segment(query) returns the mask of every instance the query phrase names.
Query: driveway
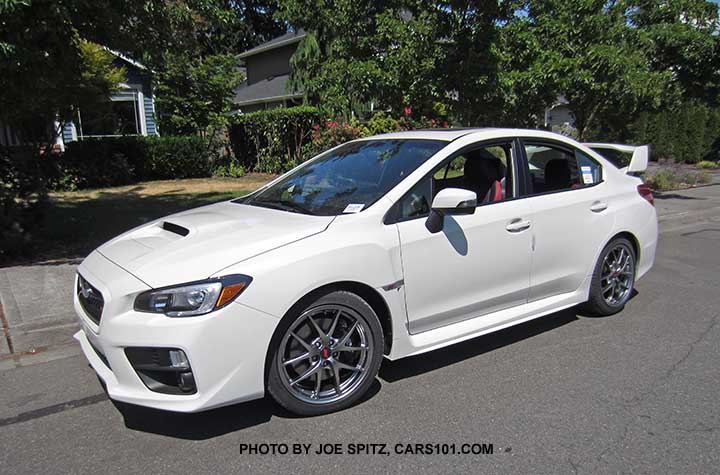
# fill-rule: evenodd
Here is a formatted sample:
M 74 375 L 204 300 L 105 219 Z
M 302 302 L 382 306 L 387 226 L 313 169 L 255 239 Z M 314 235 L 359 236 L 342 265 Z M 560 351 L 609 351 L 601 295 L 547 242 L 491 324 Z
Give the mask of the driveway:
M 370 396 L 349 411 L 307 419 L 292 417 L 267 399 L 195 415 L 165 413 L 110 402 L 75 345 L 52 345 L 40 354 L 0 359 L 0 473 L 53 472 L 167 472 L 250 473 L 274 471 L 309 473 L 331 472 L 363 473 L 422 472 L 663 473 L 716 473 L 720 463 L 720 405 L 716 396 L 720 394 L 720 291 L 720 185 L 657 196 L 656 205 L 661 214 L 661 235 L 655 268 L 637 284 L 637 294 L 622 313 L 608 318 L 585 318 L 570 310 L 424 355 L 384 364 Z M 439 444 L 493 444 L 493 455 L 395 454 L 396 444 Z M 322 444 L 342 444 L 343 455 L 249 454 L 251 444 L 291 444 L 309 443 L 313 452 Z M 347 454 L 351 443 L 385 444 L 390 455 Z

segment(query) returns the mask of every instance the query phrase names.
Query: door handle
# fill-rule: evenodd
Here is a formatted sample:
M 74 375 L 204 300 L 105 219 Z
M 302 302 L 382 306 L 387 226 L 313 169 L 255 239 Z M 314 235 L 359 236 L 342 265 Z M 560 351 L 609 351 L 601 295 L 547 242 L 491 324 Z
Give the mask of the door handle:
M 608 207 L 607 203 L 599 201 L 595 201 L 590 207 L 590 210 L 593 212 L 598 213 L 603 211 L 607 209 Z
M 527 220 L 523 220 L 519 218 L 516 218 L 509 223 L 506 227 L 506 230 L 512 233 L 515 233 L 523 231 L 531 227 L 531 221 Z

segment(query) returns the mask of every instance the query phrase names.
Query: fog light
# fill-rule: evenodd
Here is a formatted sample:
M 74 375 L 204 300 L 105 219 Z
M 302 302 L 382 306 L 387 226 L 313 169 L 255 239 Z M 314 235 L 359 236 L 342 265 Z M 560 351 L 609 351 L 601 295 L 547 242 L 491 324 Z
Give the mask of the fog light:
M 179 370 L 187 370 L 190 366 L 184 351 L 180 350 L 169 350 L 169 356 L 171 363 L 172 367 Z
M 183 350 L 175 348 L 147 348 L 130 347 L 125 349 L 125 353 L 131 365 L 135 370 L 138 376 L 149 390 L 167 394 L 193 394 L 197 392 L 194 376 L 187 356 Z

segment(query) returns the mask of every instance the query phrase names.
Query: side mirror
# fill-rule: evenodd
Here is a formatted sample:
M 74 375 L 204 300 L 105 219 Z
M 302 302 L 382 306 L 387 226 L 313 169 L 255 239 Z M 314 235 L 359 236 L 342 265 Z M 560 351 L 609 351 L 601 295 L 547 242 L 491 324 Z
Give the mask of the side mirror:
M 477 197 L 476 193 L 468 190 L 456 188 L 446 188 L 437 193 L 433 201 L 430 213 L 425 224 L 427 229 L 432 233 L 437 233 L 443 229 L 444 216 L 461 215 L 465 215 L 474 214 L 477 204 Z

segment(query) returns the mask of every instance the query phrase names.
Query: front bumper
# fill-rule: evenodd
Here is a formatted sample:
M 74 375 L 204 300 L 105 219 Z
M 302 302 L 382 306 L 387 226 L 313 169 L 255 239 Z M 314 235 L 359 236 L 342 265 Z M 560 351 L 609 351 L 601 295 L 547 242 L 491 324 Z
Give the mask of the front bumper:
M 79 266 L 79 273 L 103 293 L 105 304 L 100 322 L 96 325 L 85 312 L 75 293 L 74 304 L 82 329 L 75 334 L 88 361 L 106 385 L 109 396 L 115 400 L 165 410 L 184 412 L 196 412 L 264 396 L 264 370 L 267 351 L 272 335 L 279 320 L 272 316 L 236 302 L 209 314 L 196 317 L 172 318 L 161 315 L 137 312 L 132 309 L 133 296 L 149 288 L 130 274 L 95 252 Z M 190 363 L 197 387 L 197 393 L 178 395 L 151 391 L 142 381 L 124 353 L 127 347 L 176 348 L 184 351 Z

